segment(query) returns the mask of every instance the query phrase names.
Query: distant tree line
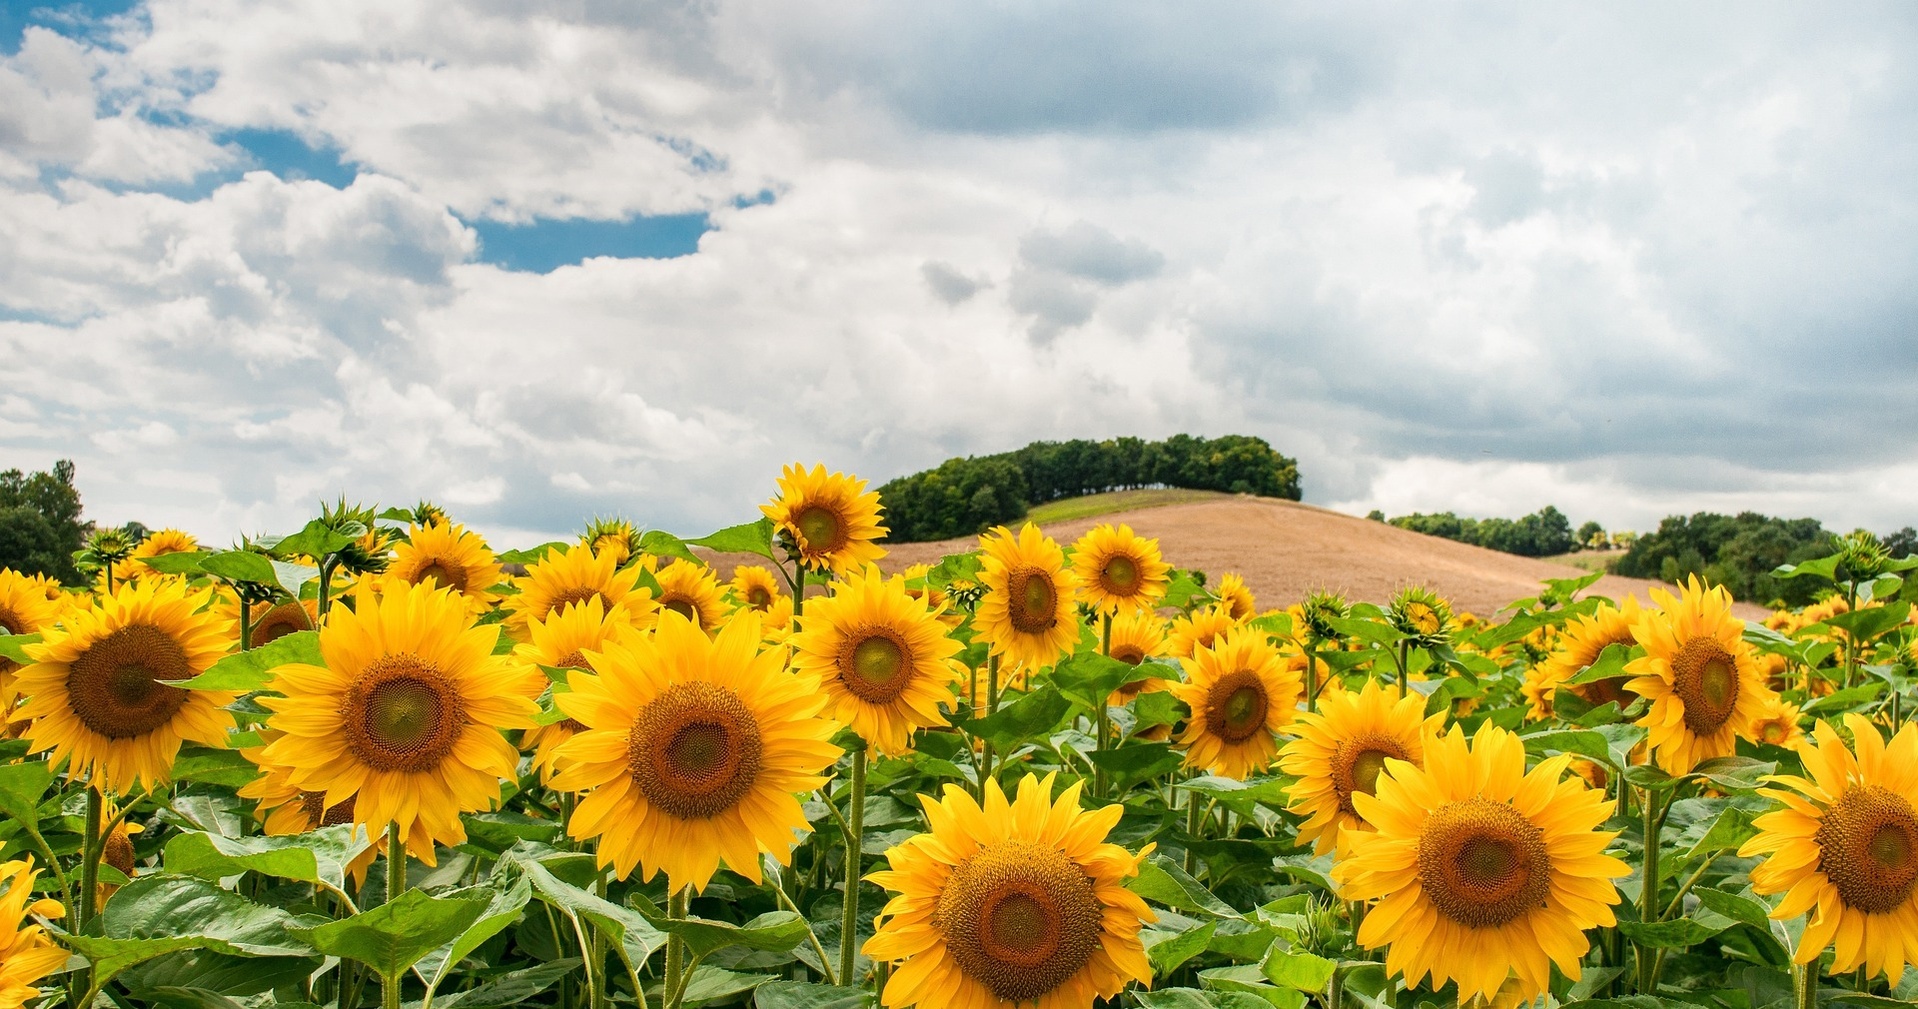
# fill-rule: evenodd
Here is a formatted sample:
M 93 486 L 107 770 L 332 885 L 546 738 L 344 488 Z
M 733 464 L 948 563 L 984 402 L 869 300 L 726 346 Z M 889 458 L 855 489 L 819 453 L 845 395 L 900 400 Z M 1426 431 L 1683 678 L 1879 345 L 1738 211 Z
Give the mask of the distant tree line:
M 896 479 L 878 487 L 892 542 L 916 542 L 970 535 L 1023 518 L 1032 505 L 1099 492 L 1154 487 L 1201 489 L 1298 500 L 1301 495 L 1296 461 L 1277 452 L 1263 439 L 1239 434 L 1208 438 L 1180 434 L 1158 442 L 1129 437 L 1097 441 L 1036 442 L 1010 453 L 950 459 L 936 468 Z
M 28 473 L 16 468 L 0 472 L 0 568 L 9 568 L 25 574 L 43 574 L 70 584 L 78 580 L 72 554 L 82 548 L 93 524 L 81 520 L 81 501 L 74 483 L 74 463 L 62 459 L 47 471 Z
M 1550 556 L 1570 552 L 1604 536 L 1603 531 L 1590 522 L 1580 530 L 1580 536 L 1575 538 L 1569 520 L 1553 506 L 1547 505 L 1539 511 L 1518 519 L 1461 517 L 1451 512 L 1411 514 L 1388 519 L 1376 511 L 1373 517 L 1400 528 L 1522 556 Z
M 1834 537 L 1817 519 L 1782 519 L 1747 511 L 1734 516 L 1702 512 L 1689 516 L 1671 516 L 1663 519 L 1656 531 L 1643 534 L 1613 567 L 1617 574 L 1676 582 L 1694 574 L 1727 588 L 1737 599 L 1761 603 L 1780 601 L 1797 607 L 1814 601 L 1821 587 L 1814 578 L 1777 580 L 1770 575 L 1776 567 L 1825 556 L 1835 551 Z M 1886 546 L 1910 552 L 1912 533 L 1908 528 L 1886 538 Z

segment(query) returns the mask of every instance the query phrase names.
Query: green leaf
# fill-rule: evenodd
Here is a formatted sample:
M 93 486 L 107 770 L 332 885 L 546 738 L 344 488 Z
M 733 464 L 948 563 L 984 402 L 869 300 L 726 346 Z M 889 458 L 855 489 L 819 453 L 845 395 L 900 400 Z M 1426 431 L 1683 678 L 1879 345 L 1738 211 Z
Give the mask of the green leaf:
M 661 557 L 671 556 L 704 566 L 704 562 L 691 552 L 679 537 L 661 530 L 649 530 L 640 537 L 638 545 L 639 551 Z
M 1628 783 L 1643 788 L 1659 791 L 1669 790 L 1677 786 L 1683 779 L 1671 775 L 1654 765 L 1649 763 L 1632 765 L 1624 769 L 1624 776 Z
M 1567 685 L 1578 685 L 1634 675 L 1625 670 L 1633 650 L 1631 646 L 1615 643 L 1606 646 L 1592 663 L 1566 681 Z
M 809 929 L 805 919 L 789 911 L 774 911 L 759 915 L 742 925 L 697 918 L 673 919 L 637 893 L 632 899 L 636 909 L 657 929 L 678 936 L 685 944 L 693 958 L 699 959 L 718 949 L 735 946 L 770 952 L 788 952 L 806 939 Z
M 450 942 L 466 930 L 489 908 L 487 900 L 464 898 L 435 898 L 415 888 L 402 893 L 397 899 L 351 917 L 312 927 L 289 926 L 288 931 L 324 954 L 355 960 L 368 966 L 384 979 L 395 979 L 429 953 Z
M 556 549 L 565 549 L 574 545 L 566 541 L 553 541 L 527 549 L 502 551 L 496 555 L 496 560 L 502 564 L 516 564 L 528 566 L 540 562 L 547 553 Z
M 1863 608 L 1846 613 L 1837 614 L 1825 620 L 1825 624 L 1843 629 L 1854 640 L 1869 641 L 1904 623 L 1910 614 L 1911 602 L 1897 601 L 1885 605 Z
M 1873 703 L 1884 693 L 1887 685 L 1881 681 L 1864 683 L 1857 686 L 1838 690 L 1828 695 L 1818 698 L 1804 706 L 1804 713 L 1812 715 L 1825 715 L 1844 712 Z
M 214 880 L 248 871 L 308 883 L 323 883 L 338 891 L 345 891 L 345 866 L 372 844 L 365 830 L 348 823 L 298 835 L 231 837 L 196 831 L 182 831 L 167 840 L 162 859 L 167 871 Z
M 425 1004 L 432 1005 L 434 993 L 449 977 L 463 959 L 492 937 L 519 919 L 523 909 L 531 899 L 531 888 L 524 876 L 519 876 L 501 891 L 476 888 L 458 892 L 462 895 L 477 897 L 484 896 L 488 901 L 485 911 L 470 925 L 447 944 L 422 956 L 414 966 L 416 972 L 426 984 Z
M 0 659 L 6 659 L 22 666 L 34 665 L 37 660 L 29 656 L 24 649 L 26 645 L 39 643 L 43 636 L 34 632 L 33 634 L 18 634 L 0 635 Z
M 1624 920 L 1620 920 L 1617 925 L 1620 931 L 1633 941 L 1642 945 L 1660 948 L 1685 948 L 1703 941 L 1723 931 L 1726 925 L 1713 927 L 1690 917 L 1650 923 Z
M 272 542 L 270 549 L 275 556 L 283 558 L 298 555 L 304 555 L 320 560 L 343 549 L 357 540 L 366 531 L 356 522 L 349 523 L 340 530 L 331 529 L 323 519 L 316 518 L 310 521 L 298 532 Z
M 1554 752 L 1569 753 L 1587 757 L 1616 768 L 1609 739 L 1598 731 L 1587 729 L 1552 729 L 1525 735 L 1521 737 L 1527 751 L 1538 753 Z
M 1172 573 L 1166 592 L 1159 602 L 1159 606 L 1185 609 L 1195 601 L 1207 601 L 1214 599 L 1193 576 L 1189 571 L 1177 570 Z
M 188 689 L 249 692 L 265 688 L 272 678 L 272 670 L 278 666 L 293 663 L 324 665 L 317 631 L 301 631 L 288 634 L 260 647 L 227 656 L 196 677 L 174 685 Z
M 50 764 L 43 760 L 0 765 L 0 812 L 4 812 L 10 820 L 37 825 L 39 821 L 38 810 L 41 798 L 52 784 L 54 776 Z
M 1220 924 L 1216 921 L 1209 921 L 1192 928 L 1179 932 L 1153 929 L 1142 932 L 1141 939 L 1156 976 L 1166 976 L 1193 957 L 1206 951 L 1212 936 Z
M 1048 684 L 1019 697 L 988 717 L 967 721 L 963 726 L 974 735 L 991 741 L 1004 752 L 1010 752 L 1021 744 L 1034 739 L 1044 739 L 1072 710 L 1072 702 Z
M 1836 569 L 1840 559 L 1838 555 L 1833 555 L 1808 561 L 1795 565 L 1781 565 L 1773 570 L 1772 575 L 1776 578 L 1792 578 L 1810 576 L 1835 581 Z
M 1338 618 L 1331 618 L 1328 623 L 1342 635 L 1387 648 L 1395 647 L 1405 636 L 1386 623 L 1357 616 Z
M 1752 815 L 1745 810 L 1737 807 L 1729 807 L 1719 814 L 1698 841 L 1680 857 L 1689 860 L 1714 852 L 1735 849 L 1758 832 L 1752 824 Z
M 209 1005 L 227 1009 L 237 1004 L 244 1005 L 246 996 L 258 995 L 283 986 L 297 986 L 322 965 L 319 957 L 237 957 L 202 949 L 190 949 L 155 958 L 122 972 L 117 979 L 139 1002 L 196 1009 Z
M 235 750 L 200 747 L 196 752 L 184 753 L 174 762 L 171 778 L 176 781 L 196 781 L 231 788 L 237 788 L 258 778 L 261 772 L 255 765 Z
M 1112 777 L 1114 786 L 1120 792 L 1127 790 L 1134 784 L 1178 770 L 1184 763 L 1184 756 L 1163 742 L 1130 742 L 1115 749 L 1091 752 L 1085 755 L 1100 769 Z
M 1298 949 L 1282 950 L 1275 946 L 1267 953 L 1260 966 L 1265 976 L 1280 986 L 1314 993 L 1326 991 L 1336 966 L 1334 961 Z
M 543 992 L 581 966 L 582 960 L 576 956 L 561 959 L 509 972 L 474 987 L 432 1000 L 431 1005 L 440 1009 L 499 1009 L 520 1005 Z
M 565 855 L 543 861 L 532 856 L 528 844 L 523 842 L 503 855 L 496 873 L 523 873 L 535 897 L 575 921 L 589 925 L 607 935 L 630 972 L 636 972 L 654 952 L 665 947 L 667 936 L 653 925 L 644 914 L 613 903 L 559 878 L 548 868 L 548 862 L 555 864 Z M 590 856 L 585 863 L 591 869 Z
M 1203 775 L 1180 783 L 1177 787 L 1218 800 L 1220 804 L 1245 817 L 1255 816 L 1257 807 L 1261 804 L 1281 809 L 1289 803 L 1288 790 L 1290 781 L 1282 778 L 1267 778 L 1244 781 L 1212 775 Z
M 748 553 L 776 560 L 772 547 L 774 525 L 770 518 L 762 517 L 757 521 L 724 528 L 702 537 L 685 541 L 685 545 L 702 547 L 723 553 Z
M 1155 854 L 1140 866 L 1140 873 L 1126 883 L 1126 887 L 1142 897 L 1175 909 L 1228 918 L 1240 917 L 1239 912 L 1220 900 L 1175 862 L 1163 855 Z
M 754 1001 L 756 1009 L 864 1009 L 865 993 L 863 989 L 792 981 L 770 981 L 755 988 Z
M 1218 1004 L 1211 998 L 1211 994 L 1197 989 L 1179 987 L 1147 991 L 1133 991 L 1133 995 L 1144 1009 L 1219 1009 Z
M 1769 930 L 1769 909 L 1762 903 L 1751 897 L 1709 888 L 1697 888 L 1692 891 L 1703 906 L 1718 914 L 1765 932 Z
M 760 985 L 776 979 L 771 975 L 735 972 L 712 965 L 700 965 L 691 973 L 681 1003 L 685 1005 L 696 1005 L 721 999 L 754 989 Z
M 1086 710 L 1095 713 L 1103 709 L 1111 693 L 1130 681 L 1149 678 L 1166 678 L 1149 667 L 1137 667 L 1095 652 L 1081 652 L 1070 656 L 1058 663 L 1050 680 L 1064 695 Z
M 257 956 L 310 956 L 313 951 L 286 931 L 295 918 L 282 909 L 253 902 L 202 879 L 160 873 L 141 876 L 118 889 L 100 914 L 101 933 L 110 938 L 146 939 L 193 936 L 200 940 L 199 945 L 230 955 Z
M 1740 756 L 1727 756 L 1713 758 L 1700 762 L 1687 777 L 1706 780 L 1723 789 L 1735 792 L 1751 792 L 1761 785 L 1761 778 L 1776 772 L 1777 764 Z
M 182 551 L 140 558 L 141 563 L 164 574 L 188 577 L 202 572 L 202 561 L 211 554 L 204 552 L 186 552 Z
M 1214 968 L 1199 972 L 1200 983 L 1215 992 L 1221 1009 L 1240 1009 L 1249 1005 L 1265 1009 L 1259 1002 L 1234 1002 L 1234 997 L 1253 996 L 1279 1009 L 1302 1009 L 1306 1000 L 1303 994 L 1295 989 L 1281 988 L 1267 984 L 1257 965 L 1246 964 Z

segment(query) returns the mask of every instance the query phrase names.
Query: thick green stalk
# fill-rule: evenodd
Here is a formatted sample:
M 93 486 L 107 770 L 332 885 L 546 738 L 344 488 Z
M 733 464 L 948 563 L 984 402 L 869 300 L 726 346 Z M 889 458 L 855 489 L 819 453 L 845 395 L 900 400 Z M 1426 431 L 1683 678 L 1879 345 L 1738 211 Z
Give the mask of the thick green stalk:
M 103 799 L 100 792 L 90 785 L 86 792 L 85 821 L 83 838 L 79 914 L 74 924 L 76 932 L 84 929 L 96 914 L 96 896 L 99 864 L 103 848 L 102 838 Z
M 1304 651 L 1306 662 L 1304 677 L 1306 707 L 1308 711 L 1316 711 L 1316 701 L 1318 690 L 1315 647 L 1308 638 L 1304 646 Z
M 685 944 L 679 937 L 673 936 L 668 939 L 663 990 L 663 995 L 667 1003 L 666 1009 L 677 1009 L 678 1003 L 677 995 L 682 985 L 682 976 L 685 970 Z M 668 917 L 676 920 L 687 917 L 690 897 L 690 888 L 682 888 L 669 897 Z
M 319 618 L 324 619 L 328 612 L 331 604 L 330 593 L 332 574 L 338 562 L 336 558 L 329 558 L 322 559 L 319 570 L 316 612 Z
M 1659 815 L 1659 803 L 1656 795 L 1647 789 L 1642 796 L 1643 855 L 1643 873 L 1639 906 L 1640 921 L 1648 923 L 1662 920 L 1659 898 L 1661 889 L 1660 834 L 1662 819 Z M 1652 948 L 1640 944 L 1638 948 L 1638 993 L 1643 994 L 1655 993 L 1657 985 L 1656 967 Z
M 250 650 L 251 646 L 250 640 L 252 629 L 251 606 L 244 593 L 240 593 L 236 585 L 235 590 L 239 597 L 239 623 L 240 629 L 239 644 L 242 651 Z
M 861 841 L 866 784 L 867 751 L 862 739 L 854 743 L 851 751 L 852 773 L 846 835 L 846 866 L 842 921 L 839 977 L 842 985 L 857 986 L 855 973 L 861 866 Z
M 395 821 L 389 824 L 387 835 L 386 866 L 386 903 L 397 901 L 407 888 L 406 852 L 399 822 Z M 382 979 L 382 1009 L 400 1009 L 401 1001 L 402 974 Z
M 1101 753 L 1106 749 L 1110 728 L 1109 698 L 1101 697 L 1096 699 L 1095 727 L 1095 753 Z M 1101 654 L 1110 657 L 1112 614 L 1109 610 L 1102 616 L 1102 635 Z M 1093 795 L 1102 799 L 1106 795 L 1108 784 L 1105 773 L 1095 762 L 1094 771 Z
M 1791 971 L 1794 991 L 1793 1000 L 1793 1009 L 1817 1009 L 1818 1001 L 1817 960 L 1810 963 L 1793 965 Z
M 988 691 L 985 717 L 996 712 L 999 695 L 999 656 L 995 654 L 988 657 Z M 979 779 L 979 798 L 982 803 L 986 792 L 986 784 L 992 778 L 995 753 L 993 744 L 989 739 L 983 743 Z
M 1344 1003 L 1344 993 L 1346 968 L 1342 966 L 1336 966 L 1332 973 L 1326 994 L 1326 1002 L 1328 1009 L 1343 1009 Z
M 1400 641 L 1396 649 L 1398 684 L 1401 697 L 1409 696 L 1409 664 L 1410 646 L 1408 642 Z
M 1203 825 L 1201 808 L 1198 794 L 1186 789 L 1186 832 L 1189 838 L 1196 840 Z M 1196 853 L 1189 847 L 1185 851 L 1184 868 L 1188 875 L 1195 875 L 1197 866 Z

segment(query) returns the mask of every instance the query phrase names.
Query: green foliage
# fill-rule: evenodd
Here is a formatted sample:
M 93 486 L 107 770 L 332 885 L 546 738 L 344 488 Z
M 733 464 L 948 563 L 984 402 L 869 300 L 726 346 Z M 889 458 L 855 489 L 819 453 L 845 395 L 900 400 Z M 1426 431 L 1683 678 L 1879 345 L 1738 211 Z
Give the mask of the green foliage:
M 948 460 L 937 468 L 890 481 L 879 489 L 892 542 L 914 542 L 970 535 L 1023 518 L 1031 505 L 1094 493 L 1157 486 L 1219 491 L 1298 500 L 1300 496 L 1297 462 L 1273 450 L 1263 439 L 1238 434 L 1209 439 L 1181 434 L 1156 443 L 1137 438 L 1034 443 L 1013 452 Z
M 1405 529 L 1522 556 L 1550 556 L 1570 552 L 1579 541 L 1574 537 L 1568 519 L 1551 504 L 1538 511 L 1515 520 L 1500 518 L 1481 519 L 1462 518 L 1450 512 L 1428 514 L 1415 513 L 1390 519 L 1390 524 Z M 1586 527 L 1596 527 L 1596 523 L 1587 522 Z
M 1657 530 L 1641 536 L 1613 568 L 1616 574 L 1678 582 L 1693 574 L 1728 589 L 1736 599 L 1764 603 L 1778 598 L 1795 607 L 1811 603 L 1830 585 L 1811 578 L 1790 580 L 1774 577 L 1774 569 L 1829 554 L 1836 548 L 1832 537 L 1815 518 L 1779 519 L 1748 511 L 1732 517 L 1702 511 L 1691 516 L 1671 516 L 1662 520 Z
M 49 470 L 29 474 L 15 468 L 0 473 L 0 566 L 24 573 L 48 575 L 68 584 L 81 580 L 72 556 L 83 548 L 89 525 L 81 521 L 81 500 L 73 481 L 75 469 L 71 460 L 60 460 Z

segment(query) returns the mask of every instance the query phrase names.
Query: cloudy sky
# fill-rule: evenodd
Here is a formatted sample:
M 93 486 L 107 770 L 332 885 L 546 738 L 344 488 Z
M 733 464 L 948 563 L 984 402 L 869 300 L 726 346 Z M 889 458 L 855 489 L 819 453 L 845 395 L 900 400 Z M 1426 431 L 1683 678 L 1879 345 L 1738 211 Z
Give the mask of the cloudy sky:
M 1338 509 L 1517 515 L 1553 502 L 1575 518 L 1644 529 L 1669 512 L 1750 508 L 1884 530 L 1918 521 L 1918 16 L 1913 5 L 1293 5 L 1080 3 L 487 2 L 154 0 L 43 7 L 7 0 L 0 23 L 0 467 L 40 468 L 71 456 L 93 517 L 180 525 L 208 539 L 289 530 L 338 493 L 393 504 L 429 498 L 506 541 L 563 533 L 597 512 L 692 534 L 751 517 L 785 461 L 820 461 L 882 481 L 959 454 L 1000 451 L 1040 438 L 1256 433 L 1301 461 L 1306 500 Z

